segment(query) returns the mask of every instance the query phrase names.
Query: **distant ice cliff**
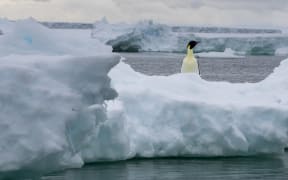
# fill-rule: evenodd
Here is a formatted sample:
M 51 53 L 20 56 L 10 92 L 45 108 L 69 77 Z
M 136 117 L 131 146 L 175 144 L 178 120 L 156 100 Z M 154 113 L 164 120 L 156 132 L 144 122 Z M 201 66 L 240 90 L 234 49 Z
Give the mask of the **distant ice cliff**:
M 175 27 L 154 23 L 151 21 L 145 21 L 134 24 L 126 25 L 128 24 L 110 24 L 105 20 L 95 23 L 93 33 L 94 37 L 98 37 L 106 42 L 113 47 L 113 51 L 118 52 L 133 52 L 148 51 L 159 52 L 157 51 L 166 52 L 185 52 L 186 45 L 189 40 L 196 40 L 201 42 L 195 49 L 196 52 L 223 52 L 228 48 L 234 50 L 237 54 L 246 55 L 275 55 L 278 49 L 282 49 L 288 46 L 288 35 L 281 32 L 281 30 L 271 29 L 259 29 L 237 28 L 205 27 Z M 108 33 L 104 35 L 103 33 Z

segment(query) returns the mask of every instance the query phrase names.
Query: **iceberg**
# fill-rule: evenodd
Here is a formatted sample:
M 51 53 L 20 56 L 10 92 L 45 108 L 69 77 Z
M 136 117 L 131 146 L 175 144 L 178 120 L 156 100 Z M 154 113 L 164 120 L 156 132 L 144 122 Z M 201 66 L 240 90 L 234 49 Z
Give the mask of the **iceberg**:
M 66 36 L 54 30 L 49 29 L 32 19 L 26 19 L 13 22 L 6 20 L 0 20 L 0 28 L 3 32 L 4 35 L 0 36 L 0 56 L 4 56 L 12 54 L 32 54 L 63 55 L 80 56 L 85 55 L 87 56 L 92 55 L 99 54 L 99 52 L 105 53 L 109 53 L 112 51 L 111 47 L 105 45 L 98 40 L 89 38 L 82 39 L 77 37 L 71 36 Z
M 188 32 L 199 33 L 207 33 L 212 34 L 210 33 L 227 34 L 233 34 L 231 33 L 240 34 L 276 34 L 281 33 L 285 30 L 283 29 L 276 29 L 262 28 L 258 28 L 252 27 L 254 28 L 236 27 L 225 27 L 209 26 L 205 27 L 197 26 L 173 26 L 172 28 L 174 32 L 179 32 L 184 33 L 182 32 L 190 33 Z
M 134 157 L 181 157 L 191 156 L 195 157 L 228 156 L 242 156 L 281 153 L 284 151 L 284 147 L 288 145 L 288 102 L 287 87 L 288 81 L 287 76 L 288 60 L 286 60 L 267 79 L 259 83 L 235 84 L 224 82 L 208 82 L 201 79 L 198 75 L 188 74 L 178 74 L 166 77 L 164 76 L 147 76 L 133 71 L 127 64 L 121 63 L 116 66 L 109 74 L 112 79 L 112 84 L 119 94 L 116 104 L 122 106 L 122 120 L 125 124 L 125 128 L 124 132 L 129 137 L 125 143 L 129 142 L 130 146 L 129 156 Z M 113 107 L 113 103 L 109 104 Z
M 180 52 L 182 53 L 186 51 L 186 45 L 190 40 L 194 40 L 201 42 L 194 50 L 199 53 L 216 52 L 222 53 L 227 49 L 231 49 L 238 54 L 245 55 L 275 55 L 278 48 L 288 48 L 288 37 L 287 33 L 283 33 L 279 30 L 259 29 L 213 28 L 173 27 L 165 25 L 153 23 L 152 21 L 145 21 L 134 25 L 130 26 L 129 30 L 125 33 L 125 28 L 121 28 L 121 25 L 118 26 L 119 31 L 106 22 L 104 30 L 109 29 L 113 32 L 108 31 L 111 35 L 109 41 L 109 36 L 104 36 L 106 44 L 112 46 L 114 52 Z M 95 29 L 103 26 L 95 25 Z M 101 36 L 101 33 L 97 33 Z
M 275 55 L 281 56 L 286 55 L 288 55 L 288 47 L 282 47 L 284 48 L 279 48 L 276 50 Z
M 128 33 L 123 34 L 114 39 L 108 40 L 107 44 L 112 46 L 114 52 L 132 52 L 149 51 L 160 52 L 158 51 L 167 52 L 177 52 L 178 42 L 178 38 L 172 31 L 171 27 L 164 25 L 156 24 L 151 21 L 143 21 L 135 25 L 133 31 Z
M 1 117 L 0 128 L 0 172 L 21 170 L 47 172 L 64 168 L 81 167 L 84 163 L 80 154 L 81 148 L 86 146 L 89 141 L 89 135 L 93 132 L 97 125 L 106 119 L 105 115 L 106 111 L 103 104 L 105 100 L 113 99 L 117 96 L 117 92 L 110 87 L 110 78 L 106 75 L 112 67 L 119 62 L 119 56 L 108 54 L 89 57 L 75 57 L 59 56 L 13 55 L 0 58 L 1 89 L 0 92 L 0 113 Z
M 99 124 L 107 119 L 105 106 L 104 102 L 115 98 L 118 94 L 110 85 L 110 79 L 107 75 L 110 69 L 119 62 L 120 56 L 111 53 L 111 48 L 94 39 L 83 39 L 59 33 L 60 31 L 53 31 L 41 25 L 32 19 L 11 22 L 6 20 L 0 20 L 0 29 L 4 30 L 0 40 L 0 83 L 0 115 L 1 119 L 0 126 L 0 179 L 31 173 L 38 174 L 69 168 L 81 167 L 84 163 L 81 152 L 90 142 L 90 138 Z
M 288 113 L 287 76 L 288 60 L 284 61 L 278 69 L 263 82 L 252 84 L 234 84 L 226 82 L 208 82 L 193 74 L 177 74 L 170 76 L 147 76 L 133 71 L 127 64 L 119 63 L 119 56 L 115 55 L 75 58 L 64 56 L 14 56 L 1 57 L 0 65 L 1 71 L 1 89 L 0 93 L 1 105 L 0 172 L 13 172 L 21 170 L 37 172 L 48 172 L 68 168 L 80 167 L 85 163 L 91 162 L 124 160 L 139 157 L 151 158 L 158 157 L 204 157 L 227 156 L 242 156 L 268 154 L 281 154 L 288 141 Z
M 136 72 L 121 61 L 119 55 L 111 53 L 111 49 L 96 39 L 76 39 L 78 37 L 60 36 L 58 31 L 52 31 L 31 20 L 18 21 L 14 23 L 1 20 L 0 25 L 4 33 L 0 38 L 0 143 L 0 178 L 15 176 L 19 173 L 30 172 L 45 173 L 64 169 L 81 167 L 84 163 L 104 161 L 112 161 L 123 160 L 140 157 L 203 157 L 226 156 L 242 156 L 266 154 L 282 154 L 288 142 L 288 81 L 287 77 L 288 59 L 282 62 L 280 66 L 266 79 L 259 83 L 234 84 L 226 82 L 208 82 L 193 74 L 177 74 L 169 76 L 147 76 Z M 143 32 L 150 37 L 157 37 L 164 32 L 168 37 L 171 32 L 168 27 L 160 27 L 149 22 L 133 32 L 137 34 Z M 172 39 L 160 38 L 162 44 Z
M 93 24 L 92 34 L 91 32 L 91 34 L 92 38 L 97 39 L 104 43 L 112 39 L 114 39 L 121 35 L 132 32 L 134 28 L 134 26 L 130 24 L 120 23 L 114 24 L 110 24 L 106 18 L 105 17 L 98 21 Z
M 226 48 L 224 52 L 205 52 L 194 54 L 199 57 L 212 58 L 235 58 L 235 59 L 239 58 L 243 58 L 243 56 L 237 55 L 236 55 L 237 53 L 231 49 L 230 48 Z

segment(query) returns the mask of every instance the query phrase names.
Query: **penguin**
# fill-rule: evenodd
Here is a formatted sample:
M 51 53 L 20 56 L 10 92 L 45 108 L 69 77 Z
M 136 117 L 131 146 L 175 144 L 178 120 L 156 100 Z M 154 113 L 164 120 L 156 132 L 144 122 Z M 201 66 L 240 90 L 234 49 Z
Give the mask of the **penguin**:
M 200 75 L 200 72 L 198 66 L 199 68 L 197 60 L 194 56 L 193 48 L 199 43 L 195 41 L 190 41 L 187 46 L 187 54 L 185 58 L 184 57 L 181 69 L 181 73 L 196 73 Z

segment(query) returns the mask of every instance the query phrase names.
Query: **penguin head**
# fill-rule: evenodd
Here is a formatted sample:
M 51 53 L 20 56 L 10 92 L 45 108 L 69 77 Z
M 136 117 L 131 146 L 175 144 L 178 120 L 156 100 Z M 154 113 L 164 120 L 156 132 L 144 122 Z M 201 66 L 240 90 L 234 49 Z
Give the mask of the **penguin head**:
M 187 48 L 192 49 L 200 42 L 195 41 L 191 41 L 187 44 Z

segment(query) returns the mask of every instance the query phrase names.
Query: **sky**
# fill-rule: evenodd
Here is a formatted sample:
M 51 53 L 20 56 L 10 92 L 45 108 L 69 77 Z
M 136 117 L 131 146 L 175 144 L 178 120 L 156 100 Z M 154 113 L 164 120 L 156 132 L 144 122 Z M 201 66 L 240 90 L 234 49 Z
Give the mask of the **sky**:
M 144 20 L 151 19 L 156 22 L 174 25 L 200 25 L 235 26 L 250 26 L 279 27 L 277 26 L 287 27 L 288 11 L 288 0 L 0 0 L 0 17 L 11 19 L 23 19 L 31 17 L 41 21 L 56 21 L 79 22 L 93 22 L 100 19 L 105 16 L 111 22 L 125 22 L 129 23 Z

